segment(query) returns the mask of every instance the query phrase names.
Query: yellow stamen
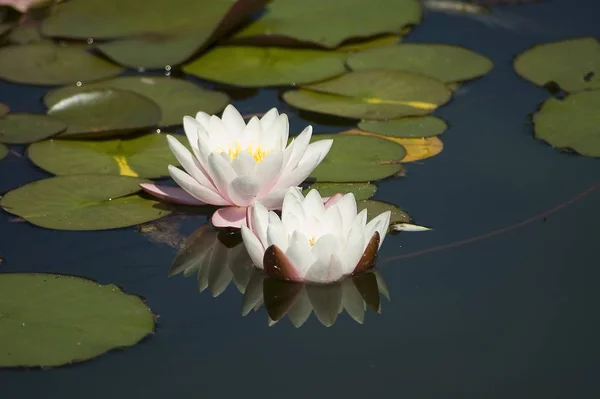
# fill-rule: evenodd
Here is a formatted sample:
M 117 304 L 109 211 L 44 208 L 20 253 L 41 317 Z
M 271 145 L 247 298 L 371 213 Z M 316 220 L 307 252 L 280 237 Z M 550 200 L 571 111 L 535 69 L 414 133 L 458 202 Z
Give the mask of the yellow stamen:
M 226 145 L 225 148 L 219 147 L 214 150 L 217 152 L 225 152 L 233 160 L 242 152 L 248 152 L 258 163 L 262 162 L 267 155 L 272 151 L 271 149 L 265 150 L 259 145 L 254 147 L 252 141 L 246 149 L 242 148 L 241 143 L 236 140 L 234 146 Z
M 313 237 L 309 239 L 309 243 L 311 247 L 314 246 L 314 245 L 316 241 L 316 237 L 313 236 Z

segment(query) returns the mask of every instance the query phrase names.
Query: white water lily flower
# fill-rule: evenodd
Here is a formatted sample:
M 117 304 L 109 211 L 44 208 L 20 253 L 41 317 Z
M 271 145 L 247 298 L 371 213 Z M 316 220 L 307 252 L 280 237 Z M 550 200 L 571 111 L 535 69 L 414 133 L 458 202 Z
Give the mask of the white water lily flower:
M 281 219 L 275 212 L 270 212 L 259 202 L 248 208 L 247 225 L 242 226 L 242 237 L 249 254 L 256 266 L 264 270 L 270 276 L 286 280 L 301 282 L 328 283 L 337 281 L 348 275 L 357 274 L 374 266 L 377 253 L 384 239 L 389 226 L 391 212 L 387 211 L 374 218 L 368 224 L 366 209 L 357 214 L 356 200 L 353 194 L 335 195 L 324 203 L 318 191 L 312 189 L 305 198 L 296 189 L 290 189 L 284 199 Z
M 324 158 L 331 147 L 333 140 L 323 140 L 309 144 L 313 129 L 309 125 L 288 145 L 289 126 L 287 115 L 281 114 L 274 108 L 267 112 L 262 118 L 252 117 L 247 125 L 235 107 L 228 105 L 220 118 L 199 111 L 195 118 L 184 116 L 184 128 L 193 153 L 172 136 L 167 136 L 170 148 L 185 171 L 169 164 L 169 174 L 184 191 L 171 187 L 160 187 L 150 184 L 142 184 L 144 189 L 154 195 L 172 202 L 199 205 L 224 206 L 213 214 L 212 221 L 216 227 L 241 227 L 245 222 L 246 208 L 258 200 L 269 209 L 280 209 L 285 195 L 290 187 L 296 187 L 305 180 Z

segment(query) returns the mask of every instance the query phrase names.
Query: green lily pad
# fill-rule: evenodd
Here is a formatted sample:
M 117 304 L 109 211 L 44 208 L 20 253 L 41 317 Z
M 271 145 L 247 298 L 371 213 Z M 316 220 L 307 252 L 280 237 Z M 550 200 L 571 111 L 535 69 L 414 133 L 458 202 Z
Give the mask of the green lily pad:
M 0 143 L 0 160 L 1 160 L 8 155 L 9 151 L 8 147 L 3 144 Z
M 150 178 L 156 178 L 168 175 L 168 164 L 180 165 L 168 147 L 165 133 L 154 133 L 134 138 L 96 141 L 68 140 L 47 140 L 32 144 L 28 149 L 28 156 L 36 165 L 45 170 L 56 175 L 103 174 Z M 186 145 L 187 141 L 183 135 L 172 135 Z
M 286 91 L 283 95 L 283 99 L 292 106 L 309 111 L 352 118 L 379 120 L 384 120 L 416 115 L 424 115 L 432 112 L 439 106 L 446 103 L 451 98 L 451 91 L 440 81 L 424 76 L 402 71 L 358 71 L 348 73 L 341 76 L 327 81 L 304 86 L 299 90 Z
M 600 88 L 600 43 L 592 37 L 572 39 L 538 45 L 517 56 L 514 62 L 514 67 L 517 73 L 522 77 L 540 86 L 553 82 L 559 85 L 562 89 L 570 92 Z
M 132 177 L 101 175 L 75 175 L 53 177 L 32 182 L 9 192 L 0 200 L 0 205 L 8 212 L 21 217 L 34 225 L 57 230 L 104 230 L 131 226 L 158 219 L 171 213 L 171 209 L 157 201 L 147 199 L 135 194 L 141 190 L 139 183 L 148 181 Z
M 1 117 L 5 115 L 9 112 L 10 108 L 7 105 L 0 103 L 0 117 Z
M 363 209 L 367 209 L 367 217 L 368 221 L 372 220 L 375 217 L 382 213 L 387 211 L 391 211 L 390 226 L 394 224 L 401 223 L 407 223 L 411 222 L 410 216 L 405 212 L 395 205 L 386 202 L 374 200 L 364 200 L 360 201 L 357 201 L 357 208 L 358 212 L 362 211 Z
M 231 0 L 129 0 L 125 1 L 117 0 L 87 0 L 63 2 L 58 4 L 53 12 L 45 20 L 42 25 L 42 32 L 45 36 L 83 39 L 92 38 L 96 40 L 126 37 L 133 37 L 151 32 L 191 32 L 200 30 L 213 31 L 227 14 L 235 3 Z
M 39 26 L 34 23 L 24 24 L 18 25 L 12 30 L 8 36 L 8 42 L 16 44 L 27 44 L 40 42 L 44 40 L 39 31 Z
M 5 23 L 0 23 L 0 36 L 1 36 L 8 32 L 12 29 L 14 25 L 13 24 Z
M 429 137 L 440 135 L 447 129 L 446 123 L 440 118 L 433 116 L 424 116 L 422 117 L 411 117 L 382 121 L 377 121 L 363 120 L 358 125 L 359 129 L 369 132 L 381 134 L 388 136 L 406 138 Z
M 183 35 L 149 35 L 131 39 L 124 39 L 97 45 L 96 48 L 114 61 L 122 65 L 134 68 L 159 69 L 163 69 L 167 66 L 179 65 L 192 56 L 211 35 L 211 31 L 198 31 L 200 32 L 190 33 Z
M 204 111 L 210 115 L 220 113 L 230 101 L 226 93 L 215 91 L 211 91 L 186 80 L 169 77 L 145 76 L 125 76 L 78 86 L 74 85 L 60 88 L 48 92 L 44 98 L 44 103 L 50 108 L 60 101 L 75 94 L 88 90 L 105 88 L 125 90 L 134 92 L 150 99 L 161 107 L 162 119 L 158 123 L 160 127 L 179 125 L 183 124 L 183 117 L 187 115 L 195 116 L 198 111 Z
M 329 78 L 345 72 L 344 60 L 345 54 L 317 50 L 301 49 L 289 49 L 274 47 L 229 46 L 220 46 L 215 48 L 183 67 L 185 72 L 208 80 L 239 86 L 248 87 L 274 86 L 309 83 Z
M 404 43 L 402 44 L 375 48 L 352 54 L 348 57 L 347 64 L 354 71 L 379 69 L 388 70 L 400 70 L 417 73 L 434 78 L 446 83 L 469 80 L 486 74 L 493 68 L 493 63 L 487 58 L 466 48 L 452 45 L 440 44 L 428 44 Z
M 155 324 L 154 315 L 140 297 L 125 293 L 115 285 L 102 285 L 90 280 L 73 276 L 50 274 L 24 273 L 2 273 L 0 277 L 0 335 L 4 348 L 0 353 L 0 367 L 51 367 L 86 361 L 113 349 L 133 346 L 153 332 Z
M 344 194 L 349 193 L 353 193 L 357 201 L 360 200 L 368 199 L 375 195 L 377 188 L 374 184 L 368 183 L 314 183 L 305 189 L 302 194 L 306 195 L 310 190 L 314 189 L 318 190 L 322 197 L 327 197 L 332 196 L 338 193 Z
M 67 128 L 66 124 L 60 120 L 53 117 L 41 114 L 10 114 L 0 118 L 0 142 L 12 144 L 23 144 L 30 143 L 44 139 L 62 132 Z
M 546 141 L 554 147 L 574 151 L 582 155 L 594 157 L 600 157 L 600 90 L 591 90 L 572 94 L 561 100 L 552 98 L 545 102 L 533 118 L 536 138 Z
M 369 2 L 361 0 L 341 0 L 335 1 L 307 0 L 302 1 L 290 0 L 273 0 L 269 4 L 265 13 L 255 21 L 249 24 L 234 36 L 234 39 L 257 42 L 271 41 L 280 38 L 285 38 L 300 42 L 307 42 L 328 48 L 336 47 L 348 39 L 369 37 L 387 33 L 401 33 L 407 25 L 420 23 L 422 15 L 420 3 L 416 0 L 376 0 Z
M 401 41 L 401 37 L 397 34 L 384 34 L 374 38 L 370 38 L 366 40 L 354 41 L 340 46 L 335 50 L 338 51 L 350 53 L 362 51 L 367 49 L 374 48 L 396 44 Z
M 159 123 L 161 116 L 161 111 L 158 105 L 146 97 L 133 92 L 114 89 L 90 89 L 63 99 L 56 103 L 48 110 L 48 114 L 61 120 L 68 125 L 67 130 L 59 135 L 63 137 L 93 138 L 120 135 L 155 126 Z
M 382 179 L 403 172 L 403 166 L 399 161 L 405 156 L 406 152 L 403 146 L 377 137 L 369 136 L 329 134 L 316 134 L 311 137 L 311 142 L 327 139 L 334 139 L 333 144 L 328 154 L 310 176 L 320 182 L 368 182 Z
M 42 85 L 55 85 L 66 84 L 81 81 L 90 81 L 108 78 L 120 74 L 124 69 L 91 54 L 80 48 L 56 45 L 44 42 L 24 45 L 13 45 L 0 48 L 0 78 L 19 83 Z

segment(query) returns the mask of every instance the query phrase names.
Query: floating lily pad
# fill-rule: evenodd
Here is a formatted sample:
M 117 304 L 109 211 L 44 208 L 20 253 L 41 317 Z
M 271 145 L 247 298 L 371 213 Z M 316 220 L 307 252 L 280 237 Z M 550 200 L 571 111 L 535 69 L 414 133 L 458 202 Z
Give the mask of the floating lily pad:
M 148 35 L 137 38 L 118 40 L 97 45 L 96 48 L 114 61 L 122 65 L 135 68 L 140 67 L 150 69 L 164 69 L 167 65 L 171 66 L 181 64 L 193 55 L 211 35 L 212 31 L 200 31 L 192 33 L 188 33 L 184 35 Z
M 3 144 L 0 143 L 0 160 L 1 160 L 8 155 L 9 150 L 8 147 Z
M 395 205 L 386 202 L 374 200 L 364 200 L 360 201 L 357 201 L 357 208 L 358 212 L 362 211 L 363 209 L 367 209 L 367 217 L 368 221 L 372 220 L 375 217 L 382 213 L 387 211 L 391 211 L 390 226 L 394 224 L 401 223 L 409 223 L 411 220 L 410 216 L 405 212 Z
M 100 39 L 109 39 L 125 37 L 133 37 L 151 32 L 186 32 L 202 30 L 213 31 L 236 3 L 231 0 L 172 0 L 168 1 L 160 0 L 87 0 L 77 1 L 61 2 L 42 24 L 42 33 L 47 36 L 85 39 L 89 38 Z
M 37 43 L 24 45 L 13 45 L 0 48 L 0 78 L 19 83 L 42 85 L 55 85 L 66 84 L 81 81 L 90 81 L 108 78 L 120 74 L 124 69 L 91 54 L 80 48 L 56 45 L 49 43 Z
M 0 117 L 1 117 L 5 115 L 9 112 L 10 108 L 7 105 L 0 103 Z
M 1 36 L 10 31 L 13 27 L 13 25 L 8 23 L 0 23 L 0 36 Z
M 401 38 L 398 34 L 386 34 L 379 36 L 365 40 L 349 42 L 349 43 L 339 46 L 335 51 L 350 52 L 357 52 L 372 48 L 391 45 L 400 42 Z
M 442 152 L 443 148 L 443 143 L 438 137 L 425 137 L 409 138 L 395 137 L 362 131 L 357 129 L 354 129 L 341 133 L 345 135 L 366 135 L 389 140 L 402 145 L 406 149 L 406 154 L 402 160 L 403 163 L 412 162 L 432 157 Z
M 330 134 L 316 134 L 312 136 L 311 142 L 327 139 L 334 139 L 333 144 L 328 154 L 310 176 L 320 182 L 368 182 L 382 179 L 399 173 L 404 170 L 400 160 L 407 154 L 402 146 L 377 137 Z
M 318 190 L 322 197 L 327 197 L 332 196 L 338 193 L 346 194 L 347 193 L 354 193 L 356 200 L 361 200 L 368 199 L 375 195 L 377 188 L 374 184 L 368 183 L 314 183 L 304 190 L 303 194 L 307 195 L 310 190 L 314 189 Z
M 514 62 L 514 67 L 517 73 L 522 77 L 540 86 L 554 82 L 563 89 L 570 92 L 583 90 L 600 88 L 600 44 L 595 38 L 587 37 L 585 38 L 571 39 L 538 45 L 517 56 Z
M 8 36 L 8 42 L 16 44 L 27 44 L 40 42 L 44 40 L 39 31 L 39 26 L 34 23 L 25 24 L 18 25 L 12 30 Z
M 53 117 L 41 114 L 10 114 L 0 119 L 0 143 L 21 144 L 30 143 L 44 139 L 57 134 L 63 131 L 67 128 L 66 124 L 60 120 Z
M 283 95 L 283 99 L 292 106 L 305 110 L 351 118 L 379 120 L 384 120 L 416 115 L 424 115 L 432 112 L 439 106 L 446 103 L 451 98 L 451 92 L 443 83 L 435 79 L 403 71 L 360 71 L 348 73 L 324 82 L 307 85 L 299 90 L 286 91 Z
M 146 97 L 133 92 L 114 89 L 90 89 L 63 99 L 56 103 L 48 110 L 48 114 L 61 120 L 68 125 L 68 129 L 59 136 L 63 137 L 92 138 L 120 135 L 155 126 L 161 121 L 161 111 L 158 105 Z
M 446 123 L 440 118 L 433 116 L 424 116 L 422 117 L 410 117 L 384 121 L 377 121 L 363 120 L 358 125 L 359 128 L 365 131 L 384 135 L 394 137 L 411 138 L 436 136 L 442 134 L 447 128 Z
M 139 297 L 125 293 L 113 284 L 101 285 L 96 282 L 78 277 L 52 274 L 14 273 L 2 273 L 0 277 L 0 338 L 4 348 L 0 353 L 0 367 L 51 367 L 86 361 L 113 349 L 133 346 L 153 332 L 155 323 L 153 314 Z
M 36 165 L 45 170 L 56 175 L 101 174 L 117 175 L 150 178 L 156 178 L 168 175 L 168 164 L 179 165 L 169 148 L 165 134 L 154 133 L 139 137 L 121 140 L 117 139 L 100 141 L 62 140 L 47 140 L 32 144 L 28 149 L 28 156 Z M 187 141 L 183 135 L 173 135 L 186 145 Z
M 301 84 L 323 80 L 341 74 L 345 72 L 344 60 L 345 54 L 317 50 L 299 49 L 289 49 L 273 47 L 229 46 L 219 46 L 206 53 L 199 58 L 184 66 L 184 72 L 209 80 L 238 86 L 249 87 L 276 86 L 280 85 Z
M 600 90 L 591 90 L 572 94 L 561 100 L 552 98 L 545 102 L 533 118 L 535 129 L 535 137 L 545 141 L 557 148 L 574 151 L 582 155 L 594 157 L 600 157 Z
M 72 176 L 60 176 L 32 182 L 5 194 L 0 201 L 0 205 L 8 212 L 21 217 L 31 223 L 42 227 L 59 230 L 103 230 L 131 226 L 158 219 L 171 213 L 171 209 L 157 201 L 147 199 L 135 194 L 141 190 L 139 183 L 146 180 L 130 177 L 102 175 L 76 175 Z
M 379 69 L 386 70 L 399 70 L 413 72 L 434 78 L 446 83 L 469 80 L 487 74 L 493 67 L 493 63 L 487 58 L 475 52 L 459 46 L 440 44 L 428 44 L 404 43 L 402 44 L 375 48 L 352 54 L 348 57 L 347 64 L 354 71 Z
M 278 38 L 285 38 L 300 42 L 307 42 L 328 48 L 336 47 L 348 39 L 369 37 L 386 33 L 401 33 L 406 26 L 420 22 L 422 14 L 419 0 L 375 0 L 368 2 L 361 0 L 344 0 L 332 1 L 310 0 L 301 1 L 291 0 L 275 0 L 270 2 L 265 13 L 255 21 L 251 23 L 235 35 L 233 39 L 257 42 L 271 41 Z
M 150 99 L 160 106 L 162 115 L 159 126 L 163 127 L 177 125 L 181 125 L 185 115 L 195 116 L 198 111 L 204 111 L 210 115 L 215 114 L 223 110 L 229 102 L 229 97 L 222 92 L 205 89 L 186 80 L 167 77 L 145 76 L 125 76 L 98 82 L 85 84 L 80 87 L 75 85 L 63 87 L 49 92 L 44 98 L 44 103 L 50 108 L 60 101 L 77 93 L 93 89 L 99 89 L 103 88 L 124 90 L 134 92 Z

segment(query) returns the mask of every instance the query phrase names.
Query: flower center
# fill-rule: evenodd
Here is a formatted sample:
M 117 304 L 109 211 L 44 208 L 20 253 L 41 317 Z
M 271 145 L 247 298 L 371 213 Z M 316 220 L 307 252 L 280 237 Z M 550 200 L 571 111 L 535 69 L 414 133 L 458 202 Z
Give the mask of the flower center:
M 309 243 L 311 247 L 314 246 L 314 245 L 316 241 L 316 237 L 314 236 L 309 239 Z
M 243 148 L 240 142 L 236 140 L 233 146 L 228 144 L 223 147 L 218 147 L 214 150 L 217 152 L 223 152 L 227 153 L 229 157 L 233 160 L 242 152 L 248 152 L 254 159 L 258 163 L 262 162 L 267 155 L 272 151 L 271 149 L 265 150 L 260 144 L 254 147 L 252 142 L 250 142 L 249 147 Z

